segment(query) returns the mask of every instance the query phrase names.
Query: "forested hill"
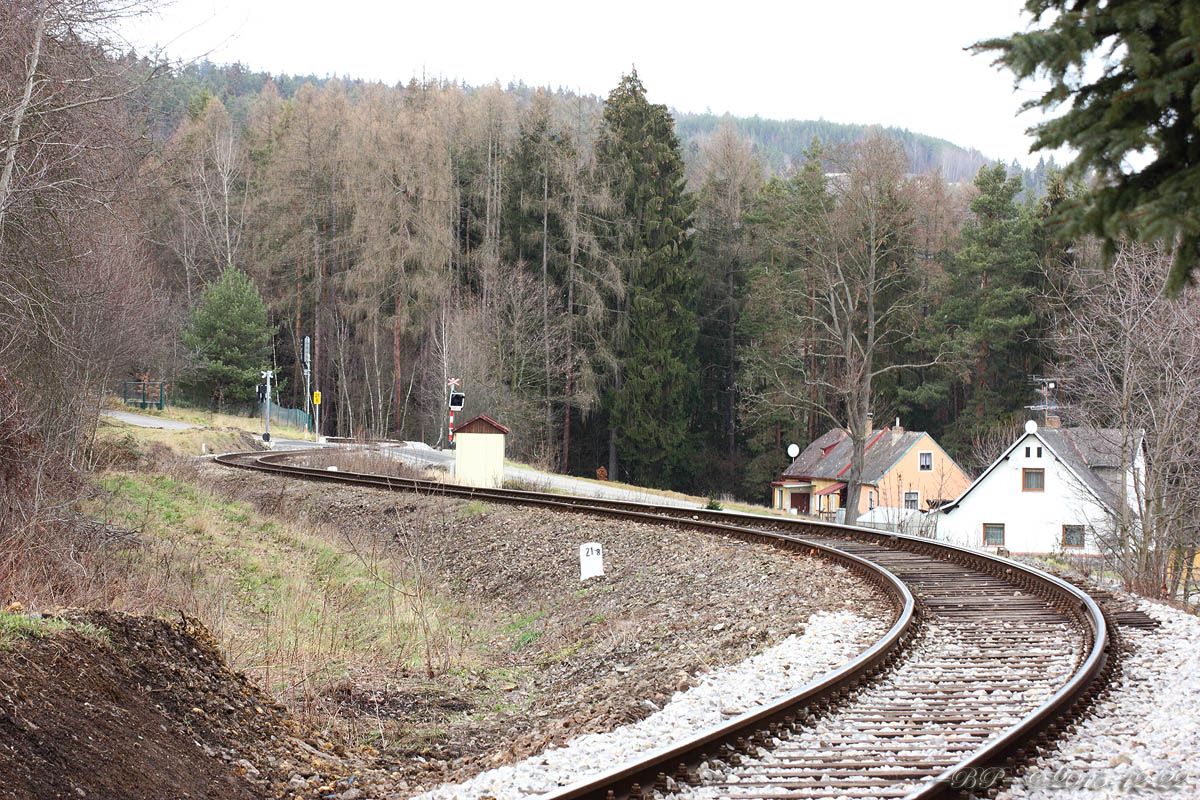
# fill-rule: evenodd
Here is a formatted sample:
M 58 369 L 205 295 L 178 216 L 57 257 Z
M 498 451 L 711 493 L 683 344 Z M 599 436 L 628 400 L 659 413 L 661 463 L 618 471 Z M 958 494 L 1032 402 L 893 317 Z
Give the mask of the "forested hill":
M 675 111 L 674 115 L 678 132 L 687 152 L 695 152 L 703 138 L 713 133 L 724 121 L 731 123 L 739 135 L 756 145 L 760 160 L 773 172 L 777 173 L 803 160 L 805 152 L 815 139 L 825 144 L 849 143 L 862 139 L 873 126 L 839 123 L 822 120 L 780 120 L 724 115 L 687 113 Z M 992 162 L 977 150 L 964 148 L 945 140 L 899 128 L 889 127 L 882 129 L 886 136 L 901 143 L 914 173 L 924 173 L 939 169 L 948 182 L 971 182 L 981 167 Z
M 815 139 L 825 144 L 846 144 L 862 139 L 873 126 L 837 123 L 824 120 L 783 120 L 673 111 L 677 131 L 689 162 L 698 153 L 705 138 L 712 135 L 723 122 L 731 123 L 739 135 L 753 144 L 762 163 L 774 175 L 803 160 L 803 155 Z M 207 93 L 220 99 L 236 119 L 269 80 L 273 82 L 281 97 L 287 100 L 306 82 L 320 87 L 333 78 L 313 75 L 277 75 L 251 70 L 240 64 L 218 65 L 206 61 L 178 67 L 168 80 L 153 82 L 153 97 L 148 98 L 153 118 L 163 126 L 162 132 L 173 131 L 198 97 Z M 971 182 L 981 167 L 993 162 L 977 150 L 960 146 L 945 140 L 895 127 L 884 127 L 883 131 L 889 137 L 901 143 L 914 173 L 924 173 L 939 169 L 947 182 Z M 523 84 L 511 84 L 504 89 L 524 103 L 529 101 L 536 89 Z M 578 98 L 589 112 L 598 114 L 604 99 L 589 95 Z M 352 86 L 364 83 L 352 78 L 339 78 L 343 83 Z M 575 97 L 569 92 L 561 89 L 558 94 Z

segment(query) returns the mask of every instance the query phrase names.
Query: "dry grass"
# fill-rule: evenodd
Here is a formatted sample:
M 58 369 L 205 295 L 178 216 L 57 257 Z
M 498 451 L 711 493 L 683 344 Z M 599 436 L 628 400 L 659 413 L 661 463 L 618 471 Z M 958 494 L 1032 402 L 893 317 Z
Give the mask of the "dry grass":
M 264 517 L 245 504 L 224 500 L 182 476 L 111 472 L 99 480 L 106 494 L 89 501 L 87 511 L 100 519 L 136 530 L 148 544 L 135 558 L 134 569 L 155 578 L 157 592 L 144 610 L 168 615 L 178 608 L 208 624 L 234 667 L 247 672 L 299 714 L 324 727 L 333 719 L 329 696 L 352 675 L 421 671 L 429 676 L 471 662 L 469 610 L 436 596 L 419 555 L 401 549 L 383 553 L 375 538 L 353 539 L 323 528 Z
M 147 452 L 157 448 L 176 455 L 194 456 L 248 450 L 263 446 L 251 433 L 243 428 L 219 427 L 173 430 L 134 426 L 111 418 L 102 417 L 98 425 L 95 461 L 100 468 L 128 465 Z
M 437 468 L 422 469 L 408 464 L 377 446 L 363 446 L 359 447 L 341 447 L 308 454 L 305 460 L 310 466 L 321 468 L 336 466 L 339 470 L 389 476 L 399 478 L 425 480 L 443 480 L 447 477 L 445 471 Z
M 169 406 L 161 411 L 153 408 L 141 409 L 134 406 L 128 406 L 118 400 L 108 402 L 107 406 L 115 410 L 123 410 L 147 416 L 182 422 L 209 428 L 241 430 L 260 435 L 263 429 L 262 417 L 247 417 L 213 412 L 205 409 L 197 409 L 178 406 Z M 302 429 L 271 422 L 272 436 L 298 439 L 311 438 L 311 434 Z

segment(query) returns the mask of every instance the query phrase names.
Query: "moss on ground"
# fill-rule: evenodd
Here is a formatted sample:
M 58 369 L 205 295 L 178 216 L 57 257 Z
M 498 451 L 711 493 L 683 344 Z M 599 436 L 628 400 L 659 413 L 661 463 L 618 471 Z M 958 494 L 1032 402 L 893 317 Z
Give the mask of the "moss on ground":
M 109 640 L 108 633 L 102 629 L 89 623 L 74 621 L 50 616 L 32 615 L 7 611 L 0 611 L 0 649 L 9 646 L 19 640 L 29 638 L 43 638 L 68 632 L 74 632 L 97 641 L 105 642 Z

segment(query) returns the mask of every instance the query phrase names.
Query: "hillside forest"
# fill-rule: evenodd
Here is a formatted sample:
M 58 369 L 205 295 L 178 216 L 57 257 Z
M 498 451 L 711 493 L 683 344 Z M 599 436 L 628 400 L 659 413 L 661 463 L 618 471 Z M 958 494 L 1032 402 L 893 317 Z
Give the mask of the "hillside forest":
M 230 269 L 246 273 L 264 301 L 269 338 L 261 357 L 282 375 L 281 403 L 304 407 L 300 341 L 312 335 L 315 385 L 324 392 L 324 433 L 445 442 L 447 378 L 462 378 L 468 414 L 486 412 L 513 428 L 513 455 L 558 470 L 592 475 L 598 467 L 629 482 L 760 499 L 789 442 L 803 443 L 844 419 L 836 345 L 816 327 L 825 295 L 839 280 L 813 258 L 815 239 L 831 226 L 838 198 L 863 186 L 884 206 L 887 276 L 879 310 L 888 329 L 873 346 L 877 364 L 890 367 L 867 390 L 874 416 L 932 431 L 962 457 L 979 437 L 1010 424 L 1037 395 L 1028 378 L 1041 372 L 1047 312 L 1037 306 L 1045 277 L 1038 266 L 1053 246 L 1043 229 L 1048 207 L 1020 176 L 981 161 L 965 180 L 947 180 L 939 158 L 961 175 L 965 150 L 949 157 L 920 137 L 863 129 L 829 130 L 783 161 L 780 136 L 765 139 L 752 120 L 690 121 L 687 142 L 667 108 L 650 103 L 636 72 L 625 76 L 604 100 L 542 90 L 412 83 L 396 87 L 332 80 L 298 83 L 213 68 L 188 70 L 150 83 L 144 101 L 160 131 L 141 168 L 148 191 L 138 208 L 155 274 L 172 297 L 159 354 L 140 368 L 178 383 L 197 404 L 251 401 L 253 379 L 219 392 L 194 369 L 203 343 L 187 336 L 193 310 Z M 1002 231 L 982 229 L 984 205 Z M 992 274 L 982 294 L 976 278 L 987 269 Z
M 322 434 L 446 441 L 446 379 L 461 378 L 469 414 L 486 413 L 511 426 L 510 455 L 556 470 L 591 476 L 602 465 L 612 479 L 761 501 L 791 442 L 805 443 L 835 424 L 862 433 L 868 417 L 932 432 L 966 467 L 976 469 L 1043 396 L 1036 378 L 1064 366 L 1053 344 L 1063 312 L 1082 295 L 1063 275 L 1091 252 L 1056 239 L 1051 218 L 1071 189 L 1047 163 L 1024 173 L 929 137 L 891 130 L 684 115 L 650 102 L 636 71 L 620 77 L 605 99 L 521 86 L 473 88 L 437 81 L 394 86 L 338 79 L 306 80 L 209 65 L 169 68 L 74 40 L 68 33 L 100 24 L 108 6 L 83 4 L 78 18 L 5 20 L 5 36 L 21 46 L 43 42 L 36 73 L 10 62 L 5 101 L 6 124 L 20 132 L 7 152 L 1 222 L 6 294 L 3 384 L 47 460 L 86 463 L 90 430 L 71 421 L 121 379 L 142 376 L 170 381 L 174 398 L 210 408 L 250 408 L 261 368 L 274 368 L 282 405 L 306 407 L 299 343 L 311 335 L 313 388 L 323 391 Z M 814 133 L 800 153 L 795 137 Z

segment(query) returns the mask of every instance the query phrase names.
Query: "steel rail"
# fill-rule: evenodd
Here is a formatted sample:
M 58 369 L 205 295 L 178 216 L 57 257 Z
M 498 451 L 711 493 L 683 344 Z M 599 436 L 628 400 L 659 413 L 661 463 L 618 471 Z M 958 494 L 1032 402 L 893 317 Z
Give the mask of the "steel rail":
M 746 737 L 773 726 L 791 726 L 806 708 L 825 706 L 892 662 L 918 619 L 911 592 L 892 573 L 855 555 L 802 538 L 805 534 L 864 542 L 948 561 L 988 573 L 1046 599 L 1075 623 L 1088 639 L 1087 654 L 1065 685 L 1002 734 L 911 791 L 906 798 L 934 798 L 990 789 L 962 778 L 988 768 L 1000 768 L 1009 774 L 1024 758 L 1051 739 L 1098 692 L 1111 668 L 1109 626 L 1097 602 L 1078 588 L 1043 571 L 1006 558 L 924 538 L 866 528 L 775 516 L 589 498 L 529 491 L 459 486 L 433 481 L 297 466 L 284 462 L 311 450 L 263 454 L 254 451 L 215 457 L 222 464 L 313 479 L 507 503 L 531 505 L 632 519 L 645 522 L 683 524 L 731 537 L 773 542 L 788 548 L 810 548 L 845 565 L 882 587 L 899 609 L 895 621 L 883 639 L 849 663 L 781 701 L 745 714 L 682 745 L 650 753 L 644 761 L 625 765 L 546 796 L 558 800 L 632 796 L 630 790 L 657 782 L 706 757 L 733 749 L 746 750 Z

